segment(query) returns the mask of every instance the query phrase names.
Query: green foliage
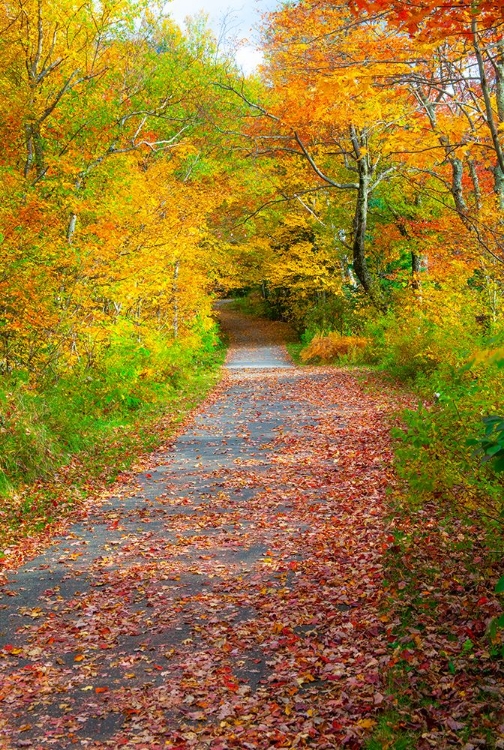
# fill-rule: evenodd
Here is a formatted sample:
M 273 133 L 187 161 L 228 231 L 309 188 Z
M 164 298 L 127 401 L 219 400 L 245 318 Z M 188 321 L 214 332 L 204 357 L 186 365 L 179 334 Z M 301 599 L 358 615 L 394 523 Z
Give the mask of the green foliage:
M 369 316 L 364 325 L 364 334 L 369 340 L 368 347 L 363 357 L 364 361 L 378 363 L 395 377 L 404 382 L 418 382 L 428 380 L 438 369 L 448 365 L 457 366 L 467 360 L 474 348 L 474 342 L 478 335 L 474 320 L 468 315 L 457 321 L 436 319 L 437 315 L 432 315 L 430 310 L 398 306 L 381 316 Z
M 213 370 L 222 360 L 222 351 L 213 326 L 204 330 L 201 323 L 196 323 L 191 347 L 186 339 L 183 344 L 165 340 L 160 334 L 150 333 L 142 340 L 133 326 L 127 323 L 116 327 L 110 343 L 96 365 L 69 372 L 65 375 L 36 383 L 21 374 L 4 378 L 0 385 L 0 492 L 5 494 L 21 484 L 47 476 L 77 453 L 101 444 L 117 429 L 125 427 L 164 409 L 179 393 L 193 387 L 200 373 Z
M 29 388 L 22 380 L 18 384 L 14 379 L 4 382 L 0 397 L 1 410 L 0 419 L 0 492 L 5 492 L 15 480 L 29 481 L 46 473 L 49 467 L 61 458 L 61 448 L 57 437 L 52 431 L 49 424 L 51 409 L 41 396 Z
M 504 382 L 503 374 L 490 364 L 469 368 L 466 362 L 457 366 L 441 365 L 430 375 L 416 378 L 416 386 L 425 400 L 415 409 L 408 409 L 403 414 L 403 426 L 392 431 L 396 441 L 396 458 L 399 474 L 406 480 L 412 498 L 420 502 L 435 498 L 439 502 L 443 498 L 465 507 L 477 508 L 496 520 L 504 510 L 503 489 L 503 476 L 491 453 L 484 455 L 491 446 L 498 446 L 494 456 L 499 456 L 500 437 L 493 437 L 493 419 L 487 428 L 485 437 L 480 437 L 481 415 L 501 405 Z M 471 449 L 476 444 L 479 450 Z
M 286 345 L 289 354 L 293 361 L 296 365 L 300 366 L 304 364 L 300 356 L 304 345 L 300 342 L 291 342 Z
M 416 745 L 417 738 L 413 732 L 409 732 L 404 730 L 401 725 L 404 721 L 398 712 L 389 711 L 380 716 L 377 727 L 375 728 L 371 737 L 365 742 L 364 747 L 368 750 L 409 750 Z
M 343 336 L 358 332 L 360 328 L 360 322 L 355 299 L 343 293 L 339 295 L 329 294 L 319 295 L 305 301 L 304 305 L 298 305 L 296 311 L 297 317 L 301 318 L 304 331 L 301 336 L 302 343 L 309 344 L 315 335 L 333 332 L 337 332 Z
M 235 298 L 233 304 L 235 309 L 247 315 L 261 316 L 273 319 L 277 318 L 278 316 L 276 312 L 272 307 L 268 300 L 263 297 L 259 291 L 250 291 L 244 296 Z
M 485 434 L 483 438 L 468 440 L 468 445 L 477 445 L 480 451 L 487 459 L 492 461 L 494 471 L 499 472 L 504 472 L 504 418 L 499 416 L 486 416 L 482 420 L 486 427 Z

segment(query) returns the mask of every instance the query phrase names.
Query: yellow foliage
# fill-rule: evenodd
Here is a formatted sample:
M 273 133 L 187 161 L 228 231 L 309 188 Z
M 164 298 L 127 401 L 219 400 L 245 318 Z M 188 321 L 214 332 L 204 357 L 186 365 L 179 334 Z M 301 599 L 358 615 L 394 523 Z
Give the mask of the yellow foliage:
M 311 342 L 301 353 L 301 360 L 304 362 L 315 361 L 328 362 L 342 356 L 347 355 L 359 349 L 363 349 L 367 345 L 368 341 L 366 338 L 353 336 L 343 336 L 335 332 L 332 332 L 326 335 L 321 334 L 315 336 Z
M 492 364 L 499 363 L 497 364 L 504 363 L 504 347 L 500 347 L 492 349 L 487 349 L 477 352 L 474 357 L 474 361 L 476 364 L 483 363 L 488 363 Z

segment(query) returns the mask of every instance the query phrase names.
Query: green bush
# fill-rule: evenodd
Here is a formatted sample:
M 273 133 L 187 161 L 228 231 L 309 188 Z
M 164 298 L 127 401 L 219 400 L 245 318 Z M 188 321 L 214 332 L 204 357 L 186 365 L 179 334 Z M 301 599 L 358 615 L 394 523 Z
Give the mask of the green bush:
M 237 297 L 233 300 L 233 305 L 236 310 L 248 315 L 260 316 L 273 319 L 277 316 L 268 301 L 263 297 L 259 291 L 253 290 L 245 296 Z
M 489 416 L 504 413 L 504 371 L 491 361 L 475 363 L 469 359 L 452 365 L 443 361 L 431 372 L 416 373 L 415 388 L 423 400 L 416 409 L 406 410 L 402 416 L 404 427 L 395 429 L 397 467 L 400 475 L 407 481 L 412 497 L 419 501 L 443 498 L 467 508 L 478 509 L 495 521 L 504 513 L 504 476 L 499 470 L 499 464 L 492 458 L 497 456 L 499 448 L 487 455 L 486 451 L 492 442 L 488 421 Z
M 32 381 L 22 372 L 0 379 L 0 493 L 6 494 L 19 485 L 45 477 L 67 461 L 75 453 L 96 446 L 119 428 L 125 427 L 154 412 L 159 412 L 176 398 L 180 390 L 191 388 L 201 372 L 212 370 L 221 360 L 223 352 L 218 339 L 215 325 L 196 321 L 193 332 L 181 341 L 166 341 L 160 333 L 147 332 L 141 338 L 135 326 L 123 321 L 114 328 L 93 367 L 80 363 L 56 378 L 53 373 L 44 380 Z

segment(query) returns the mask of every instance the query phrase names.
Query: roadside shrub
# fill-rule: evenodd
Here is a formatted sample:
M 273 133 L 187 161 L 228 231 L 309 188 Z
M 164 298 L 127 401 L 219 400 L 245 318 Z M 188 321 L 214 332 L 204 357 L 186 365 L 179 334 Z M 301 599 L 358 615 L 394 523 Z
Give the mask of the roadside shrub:
M 44 475 L 53 464 L 61 455 L 61 447 L 47 422 L 50 411 L 42 398 L 22 380 L 18 382 L 12 378 L 8 378 L 0 386 L 0 494 L 10 489 L 12 477 L 22 477 L 25 482 Z
M 504 511 L 504 475 L 491 457 L 477 447 L 485 444 L 485 435 L 488 416 L 504 413 L 504 371 L 491 363 L 472 364 L 468 362 L 456 367 L 445 365 L 418 383 L 418 389 L 424 400 L 416 409 L 406 410 L 402 416 L 403 427 L 393 430 L 396 441 L 396 463 L 399 474 L 407 481 L 412 501 L 421 503 L 434 499 L 438 501 L 447 500 L 456 506 L 479 510 L 491 518 L 498 519 Z
M 186 332 L 183 338 L 175 341 L 168 339 L 160 332 L 150 329 L 143 330 L 129 321 L 121 320 L 109 329 L 93 361 L 82 360 L 65 371 L 36 380 L 21 372 L 0 378 L 0 494 L 7 494 L 21 484 L 45 477 L 69 460 L 72 455 L 99 445 L 113 433 L 166 408 L 183 391 L 198 390 L 199 375 L 212 370 L 218 364 L 223 351 L 217 338 L 215 322 L 196 320 L 193 331 Z
M 406 294 L 396 300 L 395 306 L 384 315 L 370 315 L 364 326 L 363 334 L 369 341 L 361 356 L 362 361 L 371 364 L 377 364 L 400 380 L 408 382 L 425 379 L 445 365 L 457 366 L 466 362 L 477 345 L 483 343 L 481 330 L 478 326 L 473 296 L 470 291 L 447 304 L 442 290 L 432 289 L 426 292 L 421 304 L 413 296 Z
M 303 362 L 330 362 L 334 360 L 351 354 L 359 349 L 363 349 L 367 344 L 367 339 L 354 336 L 343 336 L 337 332 L 332 332 L 326 335 L 321 334 L 315 335 L 308 346 L 301 352 L 300 357 Z

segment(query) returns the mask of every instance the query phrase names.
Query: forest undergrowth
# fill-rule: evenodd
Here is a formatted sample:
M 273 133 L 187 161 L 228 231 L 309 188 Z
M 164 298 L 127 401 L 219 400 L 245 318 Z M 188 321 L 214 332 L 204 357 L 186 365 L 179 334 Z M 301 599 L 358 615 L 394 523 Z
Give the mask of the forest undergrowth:
M 1 485 L 0 563 L 12 566 L 54 534 L 59 522 L 69 517 L 82 502 L 97 498 L 121 477 L 124 482 L 133 466 L 139 466 L 143 457 L 162 445 L 219 381 L 225 349 L 215 334 L 193 352 L 174 347 L 156 354 L 145 349 L 138 351 L 136 362 L 131 347 L 111 353 L 108 370 L 88 370 L 85 376 L 63 379 L 35 389 L 27 380 L 13 378 L 6 384 L 2 397 L 6 415 L 0 431 Z M 157 377 L 144 378 L 146 366 Z

